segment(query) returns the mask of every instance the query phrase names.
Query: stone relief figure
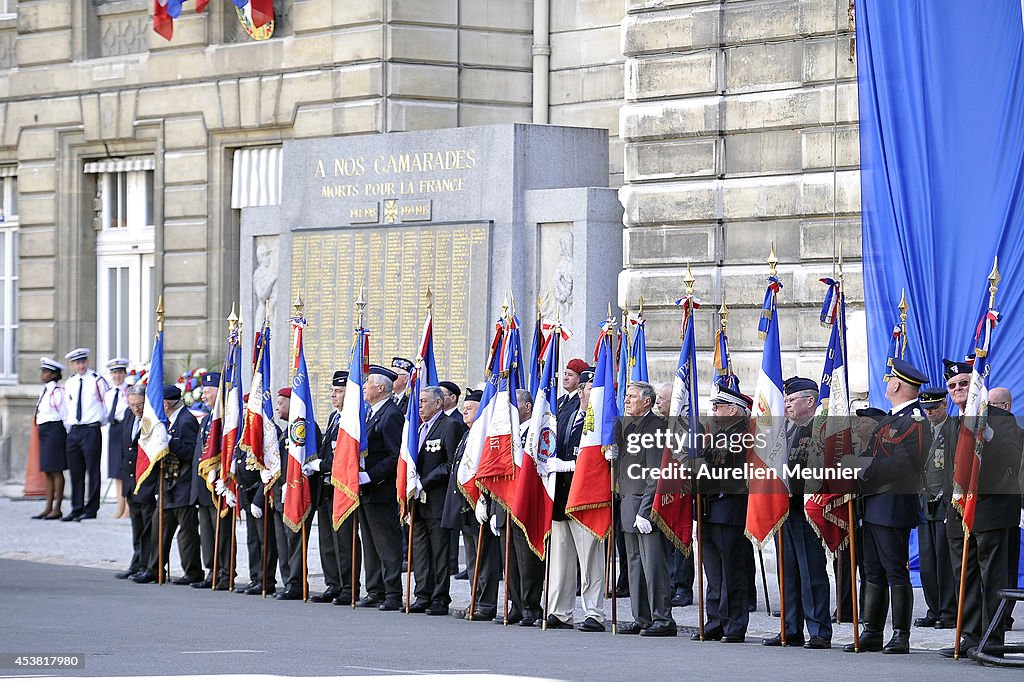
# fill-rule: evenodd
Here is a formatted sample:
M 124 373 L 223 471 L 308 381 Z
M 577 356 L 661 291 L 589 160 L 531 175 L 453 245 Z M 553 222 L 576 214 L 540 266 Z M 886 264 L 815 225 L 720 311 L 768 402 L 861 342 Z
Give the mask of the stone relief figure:
M 560 256 L 549 286 L 542 292 L 542 315 L 547 319 L 554 319 L 559 313 L 563 321 L 568 319 L 573 300 L 573 237 L 571 232 L 567 231 L 559 237 L 559 244 Z
M 278 256 L 278 237 L 256 237 L 256 267 L 253 274 L 253 286 L 254 302 L 253 315 L 250 319 L 261 322 L 264 317 L 264 301 L 269 299 L 271 310 L 276 310 L 277 298 Z

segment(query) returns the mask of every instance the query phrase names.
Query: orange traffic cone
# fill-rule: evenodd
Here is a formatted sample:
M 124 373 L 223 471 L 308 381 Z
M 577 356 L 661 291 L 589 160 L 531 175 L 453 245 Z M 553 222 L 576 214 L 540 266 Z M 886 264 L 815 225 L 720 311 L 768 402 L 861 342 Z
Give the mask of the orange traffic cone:
M 28 455 L 26 464 L 25 481 L 23 492 L 23 496 L 27 498 L 38 498 L 45 497 L 45 478 L 40 469 L 40 459 L 38 426 L 33 418 L 30 436 Z

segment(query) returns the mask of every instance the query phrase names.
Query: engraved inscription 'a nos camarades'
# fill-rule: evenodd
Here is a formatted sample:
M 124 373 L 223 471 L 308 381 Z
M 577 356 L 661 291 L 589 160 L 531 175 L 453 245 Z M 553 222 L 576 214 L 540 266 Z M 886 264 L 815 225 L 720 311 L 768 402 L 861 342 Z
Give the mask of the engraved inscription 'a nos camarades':
M 352 305 L 362 285 L 366 307 L 365 326 L 371 331 L 370 356 L 373 362 L 387 362 L 392 356 L 407 356 L 417 347 L 426 311 L 426 290 L 433 291 L 434 350 L 440 376 L 464 385 L 481 381 L 480 368 L 470 364 L 471 357 L 478 365 L 484 348 L 470 348 L 471 331 L 487 328 L 488 264 L 490 257 L 490 224 L 473 224 L 420 227 L 405 226 L 296 231 L 292 240 L 292 262 L 306 265 L 292 274 L 292 290 L 302 292 L 311 332 L 304 336 L 305 353 L 313 387 L 327 385 L 334 370 L 348 367 L 356 318 Z

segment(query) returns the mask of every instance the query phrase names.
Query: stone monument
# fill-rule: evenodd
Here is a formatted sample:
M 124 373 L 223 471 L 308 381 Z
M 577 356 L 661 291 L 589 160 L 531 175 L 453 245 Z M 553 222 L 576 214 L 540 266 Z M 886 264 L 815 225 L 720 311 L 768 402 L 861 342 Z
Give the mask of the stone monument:
M 370 362 L 388 363 L 393 355 L 415 358 L 426 310 L 428 288 L 433 292 L 433 334 L 439 375 L 465 386 L 482 382 L 488 345 L 504 301 L 514 298 L 527 352 L 538 299 L 546 319 L 558 314 L 573 334 L 562 358 L 591 357 L 600 321 L 616 298 L 618 274 L 622 267 L 622 210 L 614 190 L 607 188 L 607 130 L 516 124 L 284 142 L 281 205 L 243 209 L 241 299 L 249 302 L 246 338 L 263 318 L 262 300 L 270 298 L 274 386 L 287 383 L 289 303 L 301 294 L 309 326 L 303 335 L 312 384 L 326 388 L 333 370 L 349 367 L 355 321 L 354 302 L 361 289 L 367 302 L 365 324 L 370 331 Z

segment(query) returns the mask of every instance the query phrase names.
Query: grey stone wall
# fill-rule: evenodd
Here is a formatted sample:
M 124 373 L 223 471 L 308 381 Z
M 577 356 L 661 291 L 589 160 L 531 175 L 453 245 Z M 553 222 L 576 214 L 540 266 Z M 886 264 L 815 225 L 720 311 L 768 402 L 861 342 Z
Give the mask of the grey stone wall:
M 620 136 L 625 142 L 624 186 L 619 191 L 624 208 L 626 269 L 620 280 L 620 303 L 633 309 L 644 296 L 652 369 L 663 381 L 671 377 L 678 351 L 679 312 L 672 303 L 682 295 L 687 261 L 693 263 L 697 293 L 706 303 L 698 314 L 698 342 L 704 350 L 702 385 L 709 380 L 712 336 L 718 322 L 716 311 L 724 290 L 731 309 L 730 334 L 734 363 L 745 389 L 752 390 L 761 348 L 756 329 L 771 242 L 775 241 L 784 288 L 779 298 L 784 371 L 819 379 L 828 332 L 816 320 L 824 289 L 818 278 L 831 275 L 834 241 L 843 243 L 848 300 L 850 304 L 851 382 L 855 390 L 866 391 L 866 380 L 857 370 L 865 355 L 860 268 L 859 171 L 855 64 L 849 60 L 848 0 L 629 0 L 621 31 L 625 65 L 625 102 L 620 115 Z M 832 172 L 833 135 L 837 152 L 837 173 Z M 837 6 L 839 39 L 835 39 Z

